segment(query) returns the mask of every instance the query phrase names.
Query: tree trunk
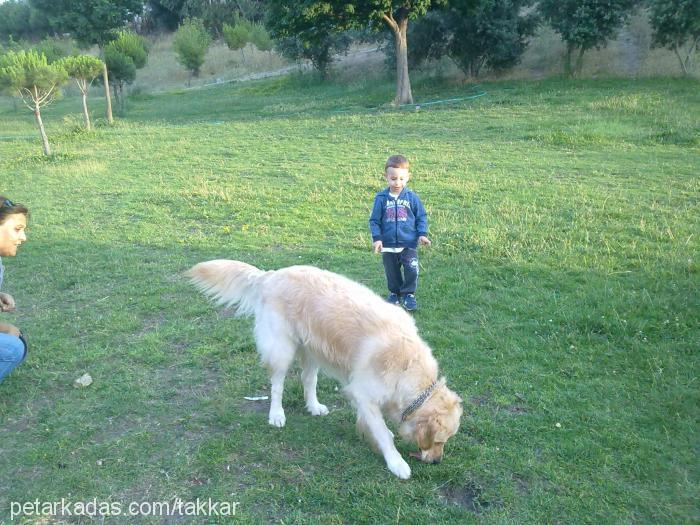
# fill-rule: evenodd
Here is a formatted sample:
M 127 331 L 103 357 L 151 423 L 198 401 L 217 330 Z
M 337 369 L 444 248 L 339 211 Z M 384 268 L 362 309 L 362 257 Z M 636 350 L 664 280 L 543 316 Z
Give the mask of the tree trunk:
M 567 45 L 565 57 L 564 69 L 565 77 L 569 78 L 573 77 L 572 57 L 574 49 L 574 45 L 569 43 Z
M 52 154 L 51 153 L 49 142 L 45 130 L 41 116 L 39 103 L 35 99 L 35 104 L 34 113 L 37 124 L 38 125 L 42 141 L 44 155 L 48 156 Z
M 105 91 L 106 103 L 106 117 L 109 124 L 113 124 L 112 106 L 111 101 L 111 97 L 109 87 L 109 83 L 108 72 L 107 68 L 106 63 L 103 63 L 103 78 Z
M 396 19 L 391 12 L 383 14 L 383 19 L 390 26 L 395 38 L 396 64 L 397 79 L 396 90 L 396 96 L 393 102 L 395 105 L 408 104 L 413 103 L 408 68 L 407 49 L 408 51 L 407 40 L 408 12 L 406 9 L 399 9 Z
M 120 94 L 120 81 L 117 81 L 117 82 L 113 84 L 113 88 L 115 103 L 118 111 L 121 113 L 122 109 L 122 106 Z
M 479 58 L 474 61 L 474 67 L 473 76 L 475 79 L 479 77 L 482 70 L 486 61 L 487 60 L 483 57 Z
M 693 65 L 693 59 L 694 55 L 698 50 L 698 46 L 700 42 L 700 35 L 694 39 L 691 45 L 686 58 L 686 68 L 689 73 Z
M 123 117 L 125 110 L 124 87 L 124 83 L 120 81 L 119 86 L 119 101 L 120 113 Z
M 407 104 L 412 104 L 413 100 L 409 76 L 407 52 L 408 52 L 407 39 L 408 18 L 407 17 L 397 22 L 397 27 L 394 31 L 396 50 L 396 69 L 397 77 L 396 96 L 394 102 L 396 105 Z
M 583 58 L 585 51 L 584 47 L 580 47 L 579 50 L 575 67 L 575 74 L 578 78 L 581 75 L 583 66 Z
M 680 51 L 679 46 L 675 45 L 673 49 L 679 61 L 683 75 L 685 76 L 689 76 L 688 62 L 684 60 L 680 53 Z
M 91 124 L 88 110 L 87 101 L 87 90 L 81 92 L 82 98 L 82 102 L 84 119 L 86 128 L 88 131 L 91 130 Z

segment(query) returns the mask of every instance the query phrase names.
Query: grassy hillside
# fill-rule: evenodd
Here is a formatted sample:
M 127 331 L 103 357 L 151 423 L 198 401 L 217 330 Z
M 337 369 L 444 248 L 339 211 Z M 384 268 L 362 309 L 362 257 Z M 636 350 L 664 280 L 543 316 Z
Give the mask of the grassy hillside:
M 236 519 L 171 516 L 106 517 L 99 523 L 414 523 L 650 523 L 689 524 L 698 522 L 698 441 L 699 240 L 700 91 L 695 80 L 493 82 L 479 87 L 487 96 L 431 106 L 424 102 L 469 97 L 478 91 L 465 86 L 417 81 L 414 90 L 422 109 L 395 110 L 382 105 L 392 97 L 393 85 L 362 80 L 346 85 L 318 85 L 301 76 L 130 99 L 125 117 L 88 134 L 79 130 L 79 101 L 66 97 L 44 115 L 55 156 L 44 159 L 30 113 L 0 101 L 0 190 L 32 208 L 29 239 L 15 259 L 6 258 L 5 290 L 15 295 L 19 310 L 2 318 L 24 328 L 32 344 L 28 360 L 0 385 L 0 523 L 10 523 L 12 502 L 55 501 L 129 503 L 211 500 L 238 503 Z M 180 275 L 197 261 L 224 257 L 244 260 L 267 270 L 302 262 L 342 273 L 385 293 L 381 262 L 371 252 L 366 220 L 386 157 L 399 151 L 412 159 L 412 185 L 428 208 L 433 246 L 422 252 L 417 325 L 434 352 L 449 383 L 464 398 L 465 416 L 440 465 L 411 464 L 413 479 L 400 482 L 354 433 L 354 412 L 330 378 L 320 380 L 319 396 L 332 410 L 325 420 L 306 416 L 298 373 L 286 382 L 287 427 L 267 427 L 266 403 L 243 398 L 268 394 L 267 376 L 257 363 L 250 323 L 209 305 Z M 94 385 L 75 390 L 72 381 L 89 371 Z M 19 523 L 47 523 L 24 515 Z M 91 107 L 100 116 L 101 99 Z

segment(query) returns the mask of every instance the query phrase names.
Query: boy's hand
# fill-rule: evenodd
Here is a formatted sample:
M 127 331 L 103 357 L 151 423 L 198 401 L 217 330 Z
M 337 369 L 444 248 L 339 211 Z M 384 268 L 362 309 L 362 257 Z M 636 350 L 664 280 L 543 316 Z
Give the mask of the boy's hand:
M 374 253 L 381 253 L 382 247 L 383 249 L 383 244 L 381 240 L 380 240 L 373 242 L 373 247 Z
M 6 293 L 0 293 L 0 311 L 11 311 L 15 309 L 15 302 L 12 296 Z
M 425 236 L 420 236 L 418 240 L 420 245 L 425 246 L 429 246 L 431 245 L 431 241 Z
M 0 333 L 5 333 L 16 337 L 20 337 L 21 333 L 19 329 L 13 325 L 6 323 L 0 323 Z

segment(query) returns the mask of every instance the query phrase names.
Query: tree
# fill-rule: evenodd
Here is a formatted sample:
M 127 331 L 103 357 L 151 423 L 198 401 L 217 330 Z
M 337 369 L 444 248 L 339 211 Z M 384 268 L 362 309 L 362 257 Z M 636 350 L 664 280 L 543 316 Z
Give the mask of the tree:
M 593 48 L 603 48 L 610 39 L 614 37 L 617 31 L 626 21 L 639 0 L 540 0 L 539 9 L 543 16 L 561 36 L 567 47 L 565 59 L 565 72 L 567 76 L 575 76 L 579 74 L 582 68 L 584 53 Z M 578 52 L 575 64 L 571 62 L 575 52 Z
M 117 105 L 120 111 L 124 112 L 123 88 L 125 84 L 131 83 L 135 80 L 136 72 L 136 67 L 132 58 L 121 52 L 115 46 L 107 45 L 104 50 L 104 59 L 109 75 L 108 81 L 114 92 L 114 97 Z
M 72 50 L 73 46 L 72 42 L 59 39 L 55 37 L 47 37 L 33 47 L 39 54 L 43 54 L 46 56 L 48 64 L 56 62 L 69 54 L 68 49 Z
M 173 2 L 169 0 L 149 0 L 144 10 L 145 22 L 148 31 L 153 31 L 157 32 L 162 31 L 174 32 L 178 27 L 181 20 L 180 12 L 181 6 L 179 1 L 177 5 L 173 5 Z
M 673 50 L 677 57 L 684 75 L 689 75 L 692 64 L 692 59 L 700 43 L 700 2 L 696 0 L 650 0 L 650 20 L 653 32 L 652 37 L 652 45 L 659 47 L 665 47 Z
M 51 25 L 58 31 L 64 33 L 70 33 L 73 38 L 83 45 L 97 44 L 101 48 L 109 41 L 111 31 L 122 28 L 138 14 L 142 12 L 143 2 L 139 0 L 29 0 L 31 6 L 45 14 Z
M 45 15 L 52 28 L 61 33 L 68 33 L 83 46 L 97 44 L 102 51 L 112 37 L 114 30 L 121 29 L 138 14 L 143 11 L 143 0 L 29 0 L 31 6 Z M 112 124 L 111 100 L 109 90 L 109 78 L 107 61 L 105 60 L 103 70 L 103 80 L 105 88 L 106 108 L 106 117 L 108 122 Z
M 330 67 L 333 61 L 334 55 L 346 53 L 353 40 L 348 32 L 337 32 L 314 31 L 304 33 L 294 37 L 281 38 L 276 41 L 275 48 L 282 56 L 292 60 L 308 59 L 324 80 L 328 78 Z
M 136 70 L 145 66 L 148 54 L 146 44 L 143 38 L 130 31 L 122 30 L 117 33 L 117 38 L 104 47 L 104 59 L 110 74 L 109 82 L 113 86 L 114 94 L 121 111 L 124 111 L 124 94 L 123 89 L 125 84 L 130 84 L 135 79 Z
M 152 25 L 169 27 L 174 30 L 187 19 L 197 18 L 201 20 L 205 28 L 215 35 L 221 36 L 224 24 L 233 22 L 234 18 L 240 11 L 240 0 L 218 0 L 214 1 L 188 0 L 148 0 L 148 16 L 152 21 Z
M 205 28 L 218 37 L 223 35 L 223 24 L 235 25 L 236 17 L 241 17 L 251 21 L 259 22 L 264 16 L 265 0 L 210 0 L 206 1 L 198 0 L 148 0 L 146 11 L 147 25 L 154 28 L 164 28 L 174 31 L 182 21 L 188 18 L 198 18 L 202 20 Z
M 186 19 L 180 26 L 175 34 L 173 41 L 173 47 L 180 63 L 191 72 L 194 77 L 199 76 L 201 66 L 203 65 L 207 51 L 211 43 L 212 39 L 200 19 Z
M 270 35 L 262 24 L 258 23 L 252 23 L 248 20 L 240 16 L 236 16 L 232 25 L 225 23 L 223 26 L 223 34 L 224 40 L 229 48 L 233 50 L 241 50 L 244 63 L 245 61 L 244 48 L 248 43 L 252 43 L 255 47 L 261 51 L 270 51 L 273 47 L 273 42 Z
M 270 35 L 263 25 L 259 23 L 253 23 L 250 32 L 250 42 L 259 50 L 264 52 L 271 51 L 273 47 L 273 41 Z
M 0 2 L 0 40 L 5 40 L 10 38 L 17 39 L 36 39 L 45 36 L 51 32 L 51 28 L 46 17 L 22 0 L 11 0 L 4 2 Z
M 81 93 L 83 112 L 85 124 L 87 130 L 91 130 L 91 125 L 87 102 L 88 89 L 93 80 L 102 72 L 103 65 L 102 61 L 95 57 L 90 55 L 81 55 L 77 56 L 70 56 L 63 59 L 59 62 L 60 66 L 65 70 L 68 75 L 74 79 Z
M 26 3 L 15 0 L 10 0 L 7 2 L 0 4 L 0 39 L 7 39 L 9 36 L 15 39 L 28 38 L 30 31 L 30 8 Z
M 34 51 L 11 51 L 0 58 L 0 88 L 7 90 L 21 98 L 26 106 L 33 111 L 42 141 L 44 155 L 50 155 L 51 151 L 41 115 L 41 108 L 51 103 L 59 92 L 60 85 L 67 81 L 67 73 L 57 64 L 48 64 L 45 56 Z
M 251 24 L 246 20 L 238 17 L 235 21 L 233 26 L 228 24 L 223 24 L 223 38 L 228 47 L 232 50 L 241 50 L 242 62 L 245 63 L 245 59 L 244 48 L 251 39 Z
M 534 0 L 452 0 L 447 8 L 434 9 L 413 24 L 409 32 L 411 47 L 409 51 L 409 67 L 415 67 L 428 60 L 448 56 L 467 76 L 477 77 L 485 67 L 492 71 L 503 71 L 517 64 L 526 48 L 528 37 L 534 33 L 539 20 L 535 11 L 526 9 L 532 4 Z
M 451 5 L 449 23 L 452 38 L 449 47 L 449 56 L 465 73 L 476 77 L 485 66 L 492 71 L 502 71 L 514 66 L 518 63 L 527 46 L 527 38 L 533 35 L 539 21 L 535 13 L 526 9 L 532 5 L 533 0 L 482 0 L 476 3 L 469 0 L 452 0 Z
M 354 1 L 342 0 L 269 0 L 268 24 L 275 38 L 289 37 L 316 32 L 325 33 L 365 27 L 368 25 L 377 28 L 387 25 L 394 36 L 396 54 L 396 89 L 395 104 L 412 103 L 413 99 L 411 89 L 408 67 L 408 53 L 407 32 L 409 20 L 423 16 L 432 5 L 445 3 L 441 0 L 358 0 Z

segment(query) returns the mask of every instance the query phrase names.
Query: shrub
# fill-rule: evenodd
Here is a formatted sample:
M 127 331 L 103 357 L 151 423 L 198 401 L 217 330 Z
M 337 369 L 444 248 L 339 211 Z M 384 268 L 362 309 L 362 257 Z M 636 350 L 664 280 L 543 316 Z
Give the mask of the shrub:
M 241 50 L 243 61 L 245 61 L 244 49 L 247 43 L 251 41 L 251 25 L 244 19 L 238 18 L 233 26 L 224 23 L 223 29 L 224 41 L 231 50 Z
M 200 69 L 204 62 L 205 56 L 212 40 L 200 19 L 193 18 L 191 19 L 186 19 L 179 27 L 174 37 L 173 46 L 178 58 L 178 61 L 195 76 L 199 75 Z
M 263 51 L 270 51 L 273 46 L 273 42 L 271 37 L 268 32 L 263 25 L 259 24 L 252 24 L 249 36 L 249 41 L 255 45 L 258 50 Z

